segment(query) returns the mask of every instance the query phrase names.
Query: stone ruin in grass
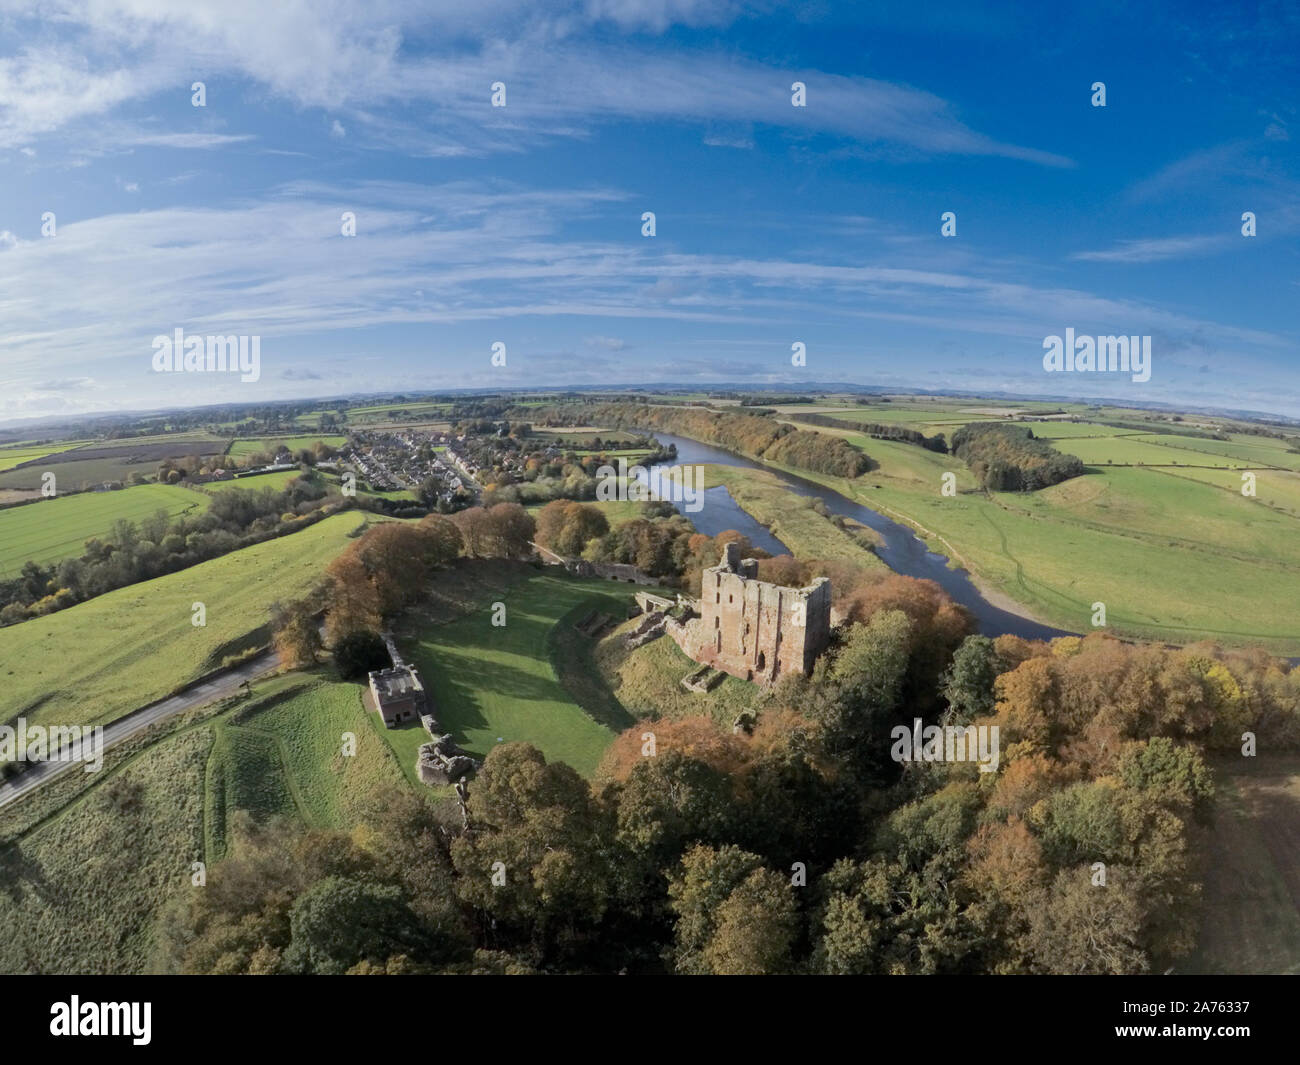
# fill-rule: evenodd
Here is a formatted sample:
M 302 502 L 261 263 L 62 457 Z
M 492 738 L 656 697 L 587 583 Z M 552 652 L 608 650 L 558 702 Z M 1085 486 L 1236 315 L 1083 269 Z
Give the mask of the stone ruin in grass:
M 417 671 L 402 660 L 391 634 L 385 634 L 385 642 L 393 664 L 391 668 L 369 673 L 367 695 L 374 708 L 378 710 L 386 727 L 395 728 L 417 715 L 421 725 L 431 738 L 430 742 L 421 745 L 417 755 L 416 770 L 419 780 L 431 786 L 460 783 L 478 770 L 482 764 L 455 744 L 450 733 L 443 733 L 436 716 L 437 708 L 430 694 L 426 691 Z
M 416 769 L 419 780 L 431 786 L 458 783 L 481 767 L 481 763 L 455 744 L 450 734 L 436 736 L 431 742 L 421 745 L 417 756 Z

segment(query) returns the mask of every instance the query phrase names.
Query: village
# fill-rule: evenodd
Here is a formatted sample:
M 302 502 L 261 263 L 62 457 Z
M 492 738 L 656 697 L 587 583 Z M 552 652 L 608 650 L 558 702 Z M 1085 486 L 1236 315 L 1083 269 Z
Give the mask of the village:
M 477 469 L 462 453 L 465 438 L 440 430 L 357 430 L 352 433 L 340 454 L 341 461 L 352 469 L 374 489 L 379 491 L 424 490 L 430 498 L 448 502 L 458 496 L 473 495 L 478 486 L 474 479 Z

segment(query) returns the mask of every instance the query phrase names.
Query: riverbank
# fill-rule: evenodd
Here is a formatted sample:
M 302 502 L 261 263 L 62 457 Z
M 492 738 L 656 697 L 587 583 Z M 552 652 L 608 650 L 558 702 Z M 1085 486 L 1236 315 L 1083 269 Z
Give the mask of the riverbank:
M 829 515 L 820 513 L 814 508 L 812 499 L 791 499 L 790 494 L 778 476 L 764 471 L 711 463 L 703 468 L 707 487 L 725 487 L 734 502 L 787 546 L 796 558 L 848 562 L 866 569 L 887 569 L 874 550 L 884 543 L 879 533 L 852 519 L 845 519 L 845 528 L 840 528 Z
M 778 480 L 783 495 L 796 497 L 785 501 L 785 510 L 792 510 L 800 499 L 821 498 L 828 511 L 864 525 L 879 535 L 880 541 L 873 553 L 890 569 L 907 576 L 935 581 L 954 600 L 972 612 L 982 633 L 992 636 L 1008 633 L 1028 639 L 1048 639 L 1076 633 L 1050 626 L 1012 610 L 1004 609 L 982 595 L 965 568 L 948 568 L 949 558 L 932 550 L 912 529 L 843 494 L 854 490 L 840 478 L 811 476 L 773 464 L 765 464 L 689 438 L 663 433 L 654 434 L 663 443 L 673 443 L 677 449 L 677 463 L 759 471 Z
M 1270 590 L 1286 587 L 1294 569 L 1285 543 L 1263 534 L 1281 519 L 1261 507 L 1242 512 L 1242 503 L 1212 486 L 1191 485 L 1200 495 L 1143 494 L 1149 484 L 1141 471 L 1089 469 L 1088 474 L 1040 492 L 991 498 L 973 490 L 968 473 L 949 457 L 892 441 L 861 441 L 881 466 L 853 482 L 749 459 L 681 437 L 678 460 L 765 470 L 780 477 L 794 496 L 821 496 L 832 512 L 862 521 L 886 537 L 877 554 L 895 572 L 933 580 L 976 615 L 986 636 L 1007 632 L 1030 639 L 1089 632 L 1095 602 L 1107 604 L 1107 632 L 1124 639 L 1183 645 L 1209 640 L 1227 648 L 1257 648 L 1282 657 L 1296 654 L 1300 607 Z M 945 498 L 939 490 L 944 473 L 956 473 L 958 495 Z M 1185 515 L 1169 532 L 1171 514 Z
M 788 494 L 775 474 L 718 465 L 706 466 L 706 484 L 725 484 L 735 502 L 789 545 L 796 557 L 841 560 L 883 569 L 890 569 L 874 551 L 884 542 L 878 532 L 858 522 L 853 522 L 872 546 L 868 549 L 862 541 L 842 544 L 839 539 L 855 541 L 854 535 L 842 533 L 808 506 L 791 508 L 788 499 L 782 504 L 777 497 Z M 1050 621 L 1016 600 L 975 572 L 946 538 L 892 507 L 881 504 L 879 510 L 909 526 L 923 541 L 940 543 L 947 551 L 950 568 L 966 573 L 981 595 L 995 608 L 1046 628 L 1053 627 Z M 792 531 L 793 515 L 805 514 L 828 527 L 837 538 L 820 529 L 806 537 Z M 871 557 L 864 561 L 864 552 Z

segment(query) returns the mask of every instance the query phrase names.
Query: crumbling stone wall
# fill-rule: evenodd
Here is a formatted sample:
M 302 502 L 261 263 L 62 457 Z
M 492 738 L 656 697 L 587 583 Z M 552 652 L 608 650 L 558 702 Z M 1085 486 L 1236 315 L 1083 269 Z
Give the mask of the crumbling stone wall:
M 467 755 L 452 739 L 450 733 L 435 738 L 432 742 L 421 745 L 418 752 L 416 766 L 417 775 L 423 783 L 433 786 L 458 782 L 468 775 L 476 772 L 481 766 L 477 760 Z
M 757 560 L 740 560 L 737 545 L 727 543 L 723 562 L 702 572 L 699 617 L 683 624 L 669 624 L 665 630 L 692 659 L 738 677 L 768 685 L 791 671 L 809 674 L 818 655 L 826 648 L 830 635 L 830 582 L 821 577 L 805 588 L 789 588 L 757 580 Z

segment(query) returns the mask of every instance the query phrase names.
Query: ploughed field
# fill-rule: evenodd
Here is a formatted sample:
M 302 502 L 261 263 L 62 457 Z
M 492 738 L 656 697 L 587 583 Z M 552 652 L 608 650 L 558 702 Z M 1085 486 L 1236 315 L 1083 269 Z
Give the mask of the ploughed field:
M 1293 755 L 1272 757 L 1262 755 L 1257 758 L 1224 758 L 1215 763 L 1216 787 L 1215 812 L 1207 847 L 1201 931 L 1196 954 L 1179 968 L 1184 972 L 1300 974 L 1300 760 Z
M 5 471 L 42 458 L 75 448 L 78 443 L 65 443 L 42 445 L 13 445 L 0 447 L 0 471 Z
M 273 457 L 280 447 L 285 447 L 294 452 L 304 448 L 311 448 L 318 441 L 337 448 L 346 442 L 347 437 L 340 435 L 319 435 L 312 435 L 277 437 L 266 437 L 247 439 L 238 439 L 231 443 L 228 454 L 238 459 L 263 452 Z
M 193 434 L 176 434 L 168 436 L 93 443 L 60 450 L 46 449 L 44 454 L 34 456 L 0 472 L 0 489 L 35 489 L 43 487 L 42 475 L 48 471 L 55 475 L 56 485 L 66 492 L 103 482 L 125 480 L 133 471 L 149 476 L 155 474 L 158 464 L 168 459 L 217 456 L 224 453 L 228 442 L 223 439 Z

